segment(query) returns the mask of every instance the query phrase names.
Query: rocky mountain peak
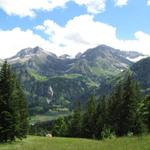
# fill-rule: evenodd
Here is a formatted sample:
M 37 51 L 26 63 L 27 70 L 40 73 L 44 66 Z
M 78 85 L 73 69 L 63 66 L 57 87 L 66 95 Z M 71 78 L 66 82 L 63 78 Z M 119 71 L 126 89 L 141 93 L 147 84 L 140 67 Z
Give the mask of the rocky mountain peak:
M 37 46 L 33 48 L 30 47 L 23 49 L 16 54 L 16 55 L 12 57 L 7 59 L 9 63 L 15 63 L 19 61 L 20 62 L 25 62 L 33 58 L 33 60 L 36 56 L 36 58 L 38 57 L 39 59 L 43 59 L 43 60 L 48 57 L 49 58 L 56 58 L 58 57 L 54 54 L 50 52 L 46 51 L 40 47 L 38 46 Z
M 59 59 L 71 59 L 71 56 L 67 54 L 66 54 L 59 56 Z
M 80 52 L 76 54 L 75 58 L 77 59 L 81 57 L 82 53 Z
M 29 48 L 31 47 L 23 49 L 17 53 L 14 57 L 20 57 L 20 58 L 33 55 L 39 54 L 44 52 L 45 51 L 41 48 L 37 46 L 38 47 L 33 48 Z

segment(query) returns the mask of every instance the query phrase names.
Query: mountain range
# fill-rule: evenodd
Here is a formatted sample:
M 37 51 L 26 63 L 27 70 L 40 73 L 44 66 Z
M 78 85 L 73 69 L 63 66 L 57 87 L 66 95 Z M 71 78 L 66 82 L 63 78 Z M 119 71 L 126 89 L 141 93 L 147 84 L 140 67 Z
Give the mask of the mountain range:
M 148 74 L 144 80 L 143 79 L 142 72 L 147 73 L 147 68 L 150 63 L 150 59 L 147 58 L 136 63 L 134 61 L 146 56 L 140 53 L 132 51 L 122 51 L 105 45 L 101 45 L 94 48 L 88 49 L 86 52 L 77 54 L 75 58 L 72 58 L 68 55 L 63 55 L 59 57 L 52 53 L 46 51 L 39 47 L 31 48 L 27 48 L 20 51 L 14 56 L 6 60 L 11 64 L 12 70 L 17 74 L 17 78 L 22 85 L 28 100 L 29 109 L 31 114 L 38 113 L 42 113 L 46 112 L 50 109 L 72 109 L 77 101 L 81 101 L 84 104 L 89 96 L 95 93 L 105 85 L 109 86 L 111 80 L 129 68 L 134 72 L 137 80 L 142 81 L 142 85 L 147 91 L 150 83 L 145 80 L 150 77 Z M 146 69 L 143 69 L 145 65 Z M 98 93 L 101 95 L 102 93 Z

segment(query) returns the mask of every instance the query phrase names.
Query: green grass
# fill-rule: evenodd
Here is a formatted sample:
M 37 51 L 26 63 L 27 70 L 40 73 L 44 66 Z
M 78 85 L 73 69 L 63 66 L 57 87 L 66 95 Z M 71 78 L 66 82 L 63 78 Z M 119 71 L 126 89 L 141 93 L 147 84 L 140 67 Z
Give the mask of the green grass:
M 129 137 L 119 138 L 108 140 L 99 141 L 93 140 L 84 139 L 66 138 L 55 138 L 50 139 L 46 137 L 42 137 L 30 136 L 28 138 L 22 141 L 18 141 L 11 144 L 0 144 L 0 150 L 150 150 L 150 136 L 136 137 Z
M 65 74 L 63 75 L 51 77 L 51 79 L 56 78 L 61 78 L 64 79 L 62 78 L 69 79 L 75 79 L 83 76 L 80 74 Z
M 66 116 L 71 113 L 69 112 L 71 111 L 58 111 L 60 112 L 56 111 L 51 111 L 53 112 L 49 112 L 46 114 L 45 114 L 41 115 L 43 114 L 39 115 L 41 114 L 32 116 L 31 115 L 30 124 L 34 124 L 38 122 L 42 122 L 47 121 L 54 120 L 59 117 L 62 116 Z
M 78 74 L 64 74 L 64 77 L 70 79 L 72 79 L 82 77 L 82 75 Z
M 28 73 L 37 80 L 40 81 L 47 81 L 49 79 L 45 76 L 39 75 L 38 73 L 31 69 L 27 71 L 29 72 Z

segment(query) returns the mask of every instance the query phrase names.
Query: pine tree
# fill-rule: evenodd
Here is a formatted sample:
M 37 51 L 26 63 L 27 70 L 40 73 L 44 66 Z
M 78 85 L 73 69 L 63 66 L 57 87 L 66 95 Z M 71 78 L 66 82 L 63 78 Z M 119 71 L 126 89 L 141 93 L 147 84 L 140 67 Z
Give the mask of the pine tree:
M 91 138 L 95 138 L 96 134 L 95 136 L 96 119 L 96 114 L 95 116 L 96 112 L 96 109 L 95 98 L 96 97 L 92 96 L 88 99 L 90 100 L 88 101 L 86 110 L 83 116 L 83 124 L 82 126 L 83 130 L 82 128 L 83 134 L 82 132 L 83 137 Z
M 144 128 L 143 120 L 141 114 L 139 110 L 139 105 L 141 102 L 140 98 L 141 99 L 139 87 L 138 83 L 134 80 L 133 81 L 132 77 L 130 73 L 128 73 L 126 78 L 117 85 L 117 86 L 112 93 L 111 97 L 109 99 L 109 106 L 108 110 L 109 114 L 109 124 L 111 127 L 115 132 L 118 136 L 126 135 L 130 132 L 135 133 L 133 134 L 138 134 L 143 132 L 145 127 Z
M 0 138 L 1 142 L 7 142 L 9 140 L 13 140 L 14 138 L 13 134 L 14 134 L 15 129 L 15 125 L 13 121 L 13 117 L 12 115 L 14 111 L 12 106 L 13 104 L 11 100 L 11 95 L 12 89 L 13 87 L 11 86 L 12 80 L 10 70 L 10 68 L 6 61 L 2 67 L 0 74 L 0 93 L 1 97 L 0 108 L 0 123 L 1 127 L 0 134 Z
M 56 136 L 66 136 L 68 133 L 68 127 L 64 118 L 65 117 L 60 117 L 54 122 L 52 130 L 52 134 Z
M 19 122 L 19 124 L 18 137 L 21 138 L 25 138 L 28 132 L 28 126 L 29 128 L 28 124 L 29 126 L 28 116 L 27 105 L 25 96 L 22 89 L 21 89 L 19 85 L 17 85 L 18 97 L 19 97 L 18 101 L 19 111 L 19 116 L 20 114 L 19 119 L 20 124 Z
M 101 98 L 100 98 L 99 102 L 96 108 L 96 115 L 95 113 L 96 122 L 95 135 L 97 139 L 102 138 L 101 135 L 103 134 L 101 134 L 104 128 L 107 127 L 108 127 L 108 112 L 106 99 L 107 98 L 103 97 Z
M 70 132 L 71 136 L 76 137 L 81 137 L 82 123 L 82 117 L 81 106 L 80 102 L 79 102 L 75 110 L 74 111 L 71 121 L 71 123 Z
M 121 128 L 119 135 L 125 135 L 129 132 L 138 133 L 138 131 L 137 131 L 139 127 L 138 122 L 136 122 L 138 117 L 137 115 L 137 111 L 139 100 L 139 92 L 140 94 L 137 83 L 132 79 L 130 74 L 129 74 L 126 79 L 123 86 L 123 90 L 122 101 L 119 110 L 118 110 L 120 114 L 120 125 L 119 125 Z
M 150 98 L 148 102 L 148 108 L 147 106 L 148 110 L 148 122 L 149 132 L 150 130 Z
M 123 101 L 123 97 L 122 99 L 123 93 L 123 85 L 120 81 L 112 93 L 108 101 L 109 102 L 108 109 L 108 121 L 110 126 L 115 133 L 115 134 L 119 135 L 121 133 L 122 129 L 122 120 L 120 112 L 123 104 L 122 105 Z
M 17 82 L 15 76 L 11 71 L 10 67 L 7 62 L 8 61 L 5 61 L 0 72 L 0 142 L 4 142 L 11 141 L 15 140 L 16 136 L 18 138 L 24 137 L 22 136 L 26 134 L 25 133 L 21 134 L 20 133 L 21 130 L 19 130 L 23 128 L 21 126 L 22 122 L 25 126 L 25 121 L 22 120 L 26 120 L 27 120 L 28 116 L 27 115 L 23 118 L 22 119 L 23 115 L 21 112 L 24 108 L 27 112 L 26 104 L 26 100 L 21 97 L 20 96 L 19 84 Z
M 144 106 L 143 116 L 144 114 L 144 120 L 147 126 L 148 126 L 149 132 L 150 130 L 150 95 L 148 95 L 147 97 L 146 95 L 146 99 L 145 97 L 143 104 L 144 104 L 143 108 Z

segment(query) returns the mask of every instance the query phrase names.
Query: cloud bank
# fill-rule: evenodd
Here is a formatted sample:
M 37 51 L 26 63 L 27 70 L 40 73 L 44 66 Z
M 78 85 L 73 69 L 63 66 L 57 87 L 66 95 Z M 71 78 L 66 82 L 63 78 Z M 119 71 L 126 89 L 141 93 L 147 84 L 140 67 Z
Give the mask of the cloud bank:
M 54 9 L 55 8 L 60 7 L 64 7 L 65 5 L 69 0 L 0 0 L 0 8 L 4 11 L 9 15 L 16 15 L 21 17 L 25 17 L 27 16 L 32 17 L 36 16 L 36 12 L 37 10 L 44 11 L 50 11 Z
M 82 6 L 86 7 L 88 13 L 92 14 L 96 14 L 101 13 L 104 11 L 105 11 L 106 0 L 0 0 L 0 8 L 9 15 L 16 15 L 22 17 L 27 17 L 25 16 L 31 17 L 35 17 L 38 10 L 39 11 L 51 11 L 56 8 L 64 8 L 68 2 L 73 2 L 80 6 Z M 115 0 L 116 5 L 125 5 L 127 2 L 127 0 Z
M 41 38 L 39 35 L 35 34 L 30 30 L 28 30 L 24 31 L 17 27 L 11 30 L 0 30 L 0 42 L 1 40 L 0 49 L 0 58 L 6 58 L 10 57 L 14 55 L 20 50 L 23 48 L 30 47 L 34 47 L 38 45 L 42 47 L 47 47 L 49 46 L 49 42 Z
M 56 50 L 57 48 L 59 52 L 55 51 L 56 54 L 68 53 L 66 54 L 74 55 L 79 51 L 83 52 L 88 48 L 96 46 L 101 44 L 105 44 L 113 47 L 128 51 L 132 50 L 141 52 L 145 54 L 150 54 L 150 35 L 141 31 L 138 31 L 134 33 L 134 39 L 132 40 L 122 40 L 118 38 L 116 32 L 117 32 L 117 28 L 107 24 L 97 21 L 94 20 L 94 16 L 90 15 L 80 15 L 82 16 L 75 17 L 71 20 L 70 20 L 66 23 L 65 27 L 62 27 L 55 23 L 54 21 L 50 20 L 45 20 L 43 24 L 36 27 L 36 29 L 39 29 L 49 36 L 49 40 L 52 44 L 56 46 Z
M 117 28 L 111 25 L 106 24 L 95 20 L 93 15 L 80 15 L 82 16 L 75 17 L 67 22 L 65 26 L 63 27 L 59 25 L 52 20 L 45 20 L 42 24 L 35 27 L 36 30 L 39 30 L 48 36 L 50 38 L 45 39 L 40 36 L 36 34 L 31 30 L 26 30 L 24 31 L 19 28 L 15 28 L 11 30 L 0 30 L 0 42 L 1 40 L 0 49 L 2 52 L 0 58 L 10 57 L 23 48 L 30 47 L 41 46 L 41 47 L 58 55 L 61 55 L 65 53 L 74 56 L 79 52 L 83 52 L 89 48 L 94 47 L 101 44 L 105 44 L 109 46 L 123 50 L 128 50 L 126 51 L 132 50 L 144 53 L 145 54 L 150 54 L 150 34 L 145 33 L 141 31 L 134 32 L 134 40 L 122 40 L 118 38 L 116 32 L 117 32 Z

